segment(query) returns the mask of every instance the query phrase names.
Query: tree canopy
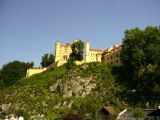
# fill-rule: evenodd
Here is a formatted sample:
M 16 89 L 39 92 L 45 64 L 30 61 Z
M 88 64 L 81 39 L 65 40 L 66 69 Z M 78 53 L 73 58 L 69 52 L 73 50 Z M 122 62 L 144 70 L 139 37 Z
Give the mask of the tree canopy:
M 53 63 L 55 62 L 55 56 L 52 54 L 47 54 L 49 53 L 45 54 L 42 56 L 41 63 L 42 68 L 43 67 L 47 67 Z
M 29 63 L 22 62 L 18 61 L 15 61 L 11 62 L 7 63 L 9 64 L 4 65 L 1 71 L 0 72 L 0 78 L 1 88 L 4 87 L 3 85 L 7 86 L 5 87 L 12 85 L 16 82 L 22 78 L 24 78 L 26 74 L 27 69 L 33 67 L 34 63 L 33 62 Z
M 134 89 L 141 92 L 144 96 L 148 96 L 149 99 L 154 99 L 151 97 L 159 96 L 160 98 L 160 82 L 158 78 L 160 77 L 160 69 L 159 71 L 160 63 L 160 27 L 153 27 L 149 26 L 142 30 L 138 28 L 134 28 L 130 30 L 126 30 L 125 33 L 125 37 L 123 40 L 123 45 L 121 55 L 121 57 L 123 65 L 123 69 L 125 73 L 125 82 L 127 82 L 129 88 Z
M 154 27 L 148 27 L 144 30 L 140 30 L 139 28 L 134 28 L 130 30 L 126 30 L 125 33 L 125 39 L 124 37 L 123 42 L 122 56 L 123 66 L 127 69 L 131 71 L 129 72 L 134 72 L 135 70 L 139 70 L 142 66 L 146 66 L 149 64 L 156 65 L 154 64 L 160 65 L 160 28 Z
M 72 53 L 70 55 L 70 59 L 74 60 L 72 61 L 77 61 L 75 60 L 79 61 L 83 60 L 84 46 L 84 44 L 82 40 L 78 40 L 74 42 L 71 47 L 72 51 Z
M 82 40 L 78 40 L 74 42 L 74 44 L 73 42 L 71 46 L 72 52 L 70 55 L 70 56 L 66 64 L 67 69 L 70 69 L 76 66 L 77 65 L 73 62 L 78 61 L 79 61 L 83 60 L 84 46 L 84 44 Z

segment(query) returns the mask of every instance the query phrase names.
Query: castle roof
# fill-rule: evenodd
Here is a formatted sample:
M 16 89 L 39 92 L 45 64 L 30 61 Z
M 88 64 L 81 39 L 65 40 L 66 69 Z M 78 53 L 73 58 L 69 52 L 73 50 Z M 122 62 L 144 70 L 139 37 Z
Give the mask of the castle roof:
M 100 52 L 104 52 L 104 50 L 100 49 L 88 49 L 91 51 Z
M 106 49 L 103 53 L 104 54 L 108 54 L 118 50 L 122 48 L 122 45 L 113 45 L 115 46 L 108 48 L 110 49 Z

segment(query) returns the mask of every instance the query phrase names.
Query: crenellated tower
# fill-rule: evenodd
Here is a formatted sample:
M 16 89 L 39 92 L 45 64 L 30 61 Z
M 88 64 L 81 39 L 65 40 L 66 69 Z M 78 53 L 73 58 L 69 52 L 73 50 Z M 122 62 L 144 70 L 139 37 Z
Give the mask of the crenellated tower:
M 85 56 L 84 60 L 85 58 L 85 63 L 88 63 L 90 60 L 90 51 L 89 53 L 90 47 L 90 43 L 89 42 L 85 42 L 85 49 L 84 50 Z
M 59 41 L 58 40 L 55 44 L 55 62 L 59 61 L 60 60 L 61 52 L 60 47 L 61 49 L 61 45 Z
M 59 66 L 67 62 L 71 53 L 72 53 L 71 44 L 67 43 L 65 44 L 61 44 L 61 43 L 57 41 L 55 44 L 55 62 L 58 62 L 58 66 Z

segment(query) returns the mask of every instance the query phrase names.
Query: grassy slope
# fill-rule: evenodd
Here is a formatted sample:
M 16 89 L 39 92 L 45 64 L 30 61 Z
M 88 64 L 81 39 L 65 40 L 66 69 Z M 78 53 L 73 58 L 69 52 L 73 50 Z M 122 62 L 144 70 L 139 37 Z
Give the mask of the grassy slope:
M 100 115 L 99 113 L 100 109 L 104 106 L 111 105 L 115 106 L 120 109 L 121 108 L 121 104 L 117 96 L 118 92 L 119 92 L 120 88 L 115 82 L 115 80 L 111 73 L 111 72 L 110 68 L 106 65 L 99 63 L 91 63 L 93 64 L 89 64 L 77 67 L 69 71 L 63 66 L 55 69 L 56 70 L 49 71 L 39 74 L 32 76 L 32 77 L 21 80 L 18 82 L 13 86 L 8 88 L 1 92 L 0 103 L 4 105 L 4 104 L 9 105 L 10 102 L 12 104 L 8 107 L 9 109 L 5 112 L 11 113 L 15 112 L 21 109 L 24 112 L 29 116 L 40 116 L 40 114 L 42 114 L 47 118 L 52 118 L 56 116 L 62 116 L 66 114 L 68 112 L 75 112 L 81 114 L 86 114 L 88 115 L 88 119 L 93 119 L 93 118 L 97 119 Z M 96 85 L 96 86 L 89 95 L 88 95 L 84 97 L 77 97 L 79 98 L 72 96 L 67 98 L 63 98 L 60 92 L 60 91 L 51 92 L 48 87 L 60 78 L 61 80 L 62 78 L 62 82 L 68 79 L 67 77 L 70 73 L 70 71 L 74 71 L 74 74 L 72 76 L 74 81 L 74 77 L 80 76 L 82 79 L 85 78 L 93 77 L 92 83 L 93 81 Z M 58 104 L 59 102 L 63 103 L 65 101 L 73 102 L 72 106 L 69 110 L 63 105 L 61 103 L 60 107 L 55 109 L 54 106 Z M 66 84 L 68 83 L 63 83 Z
M 13 86 L 6 89 L 1 93 L 2 97 L 0 97 L 0 102 L 5 104 L 12 103 L 12 108 L 11 106 L 9 110 L 6 111 L 9 112 L 13 111 L 16 109 L 23 109 L 23 110 L 28 112 L 33 111 L 31 112 L 35 111 L 35 114 L 41 113 L 45 112 L 45 110 L 46 109 L 46 111 L 49 111 L 50 108 L 42 108 L 44 107 L 41 105 L 43 101 L 52 102 L 52 99 L 54 99 L 54 101 L 56 101 L 55 98 L 55 96 L 52 96 L 49 92 L 48 87 L 51 82 L 59 78 L 68 71 L 64 68 L 66 67 L 60 67 L 52 71 L 49 71 L 39 74 L 33 76 L 19 81 L 18 83 Z

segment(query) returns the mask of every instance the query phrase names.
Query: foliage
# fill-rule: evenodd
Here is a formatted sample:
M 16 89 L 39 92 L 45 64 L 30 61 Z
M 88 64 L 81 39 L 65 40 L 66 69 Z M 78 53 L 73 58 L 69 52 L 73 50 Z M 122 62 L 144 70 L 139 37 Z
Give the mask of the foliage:
M 82 40 L 78 40 L 74 42 L 71 47 L 72 51 L 72 53 L 70 55 L 71 60 L 76 61 L 76 60 L 79 61 L 83 60 L 84 46 L 84 44 Z
M 68 113 L 67 116 L 65 116 L 64 120 L 84 120 L 83 116 L 78 114 Z
M 47 118 L 53 120 L 55 120 L 57 117 L 53 112 L 52 113 L 48 113 Z
M 29 116 L 26 111 L 25 111 L 21 109 L 17 110 L 16 109 L 15 113 L 17 117 L 18 117 L 22 116 L 25 120 L 29 120 Z
M 135 90 L 137 91 L 131 95 L 136 94 L 141 94 L 139 97 L 139 101 L 143 102 L 141 103 L 146 103 L 148 100 L 151 104 L 153 103 L 154 104 L 160 97 L 160 84 L 159 80 L 160 72 L 159 68 L 160 66 L 160 27 L 153 27 L 149 26 L 142 30 L 138 28 L 134 28 L 130 30 L 126 30 L 125 33 L 125 37 L 123 40 L 123 45 L 121 54 L 123 73 L 123 78 L 126 85 L 130 90 Z M 154 97 L 157 96 L 155 100 Z M 153 96 L 153 98 L 151 97 L 149 96 Z
M 41 66 L 43 67 L 47 67 L 53 63 L 55 62 L 55 56 L 52 54 L 47 54 L 49 53 L 45 54 L 44 54 L 41 59 Z
M 73 62 L 75 61 L 71 58 L 69 58 L 66 64 L 65 64 L 67 69 L 71 69 L 75 67 L 77 65 Z
M 69 58 L 66 64 L 66 68 L 69 69 L 71 69 L 75 67 L 77 65 L 73 62 L 78 61 L 84 60 L 83 59 L 84 45 L 83 41 L 79 40 L 78 40 L 74 42 L 71 47 L 72 51 L 72 53 L 71 53 Z
M 14 61 L 9 63 L 5 65 L 4 65 L 1 71 L 0 78 L 0 83 L 2 87 L 4 87 L 3 85 L 7 86 L 5 87 L 13 85 L 15 83 L 19 80 L 25 77 L 27 69 L 33 67 L 33 62 L 29 63 L 22 62 L 18 61 Z
M 144 111 L 143 111 L 139 108 L 135 108 L 133 112 L 133 115 L 136 119 L 137 120 L 140 118 L 142 118 L 146 116 Z
M 0 90 L 4 89 L 5 88 L 5 84 L 3 80 L 0 80 Z

